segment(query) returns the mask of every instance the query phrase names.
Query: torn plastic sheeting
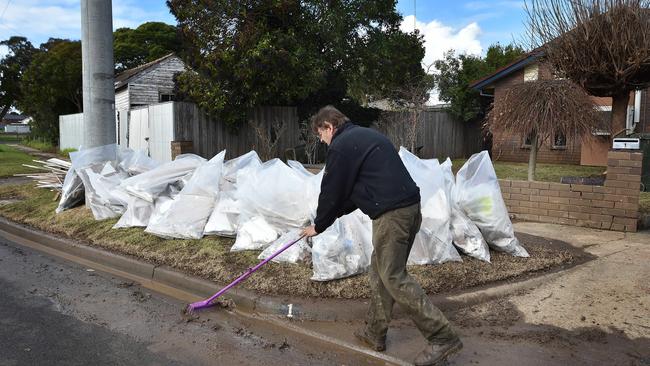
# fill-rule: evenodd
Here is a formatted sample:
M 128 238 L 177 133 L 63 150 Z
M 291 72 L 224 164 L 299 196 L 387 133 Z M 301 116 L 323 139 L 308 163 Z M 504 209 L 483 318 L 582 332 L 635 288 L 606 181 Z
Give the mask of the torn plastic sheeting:
M 487 243 L 494 249 L 508 253 L 515 256 L 528 257 L 527 251 L 523 248 L 514 234 L 514 230 L 501 194 L 497 178 L 490 158 L 486 150 L 473 155 L 469 159 L 457 173 L 456 186 L 459 206 L 478 227 Z
M 223 170 L 224 150 L 207 162 L 197 167 L 192 176 L 180 192 L 173 200 L 170 207 L 162 213 L 161 217 L 154 220 L 154 224 L 150 223 L 144 231 L 164 238 L 199 239 L 203 237 L 206 223 L 213 210 L 219 190 L 219 182 Z
M 83 182 L 85 189 L 86 204 L 91 210 L 95 219 L 100 220 L 117 217 L 125 212 L 127 203 L 124 195 L 114 188 L 119 186 L 120 182 L 128 176 L 125 172 L 117 172 L 110 161 L 105 163 L 94 165 L 84 168 L 78 170 L 79 175 Z
M 167 188 L 167 186 L 181 179 L 191 173 L 200 165 L 206 162 L 205 158 L 192 154 L 184 154 L 178 156 L 175 160 L 161 165 L 154 169 L 131 177 L 122 181 L 120 185 L 130 194 L 145 200 L 151 202 Z
M 305 238 L 303 238 L 281 253 L 272 259 L 273 262 L 299 263 L 306 260 L 310 257 L 311 249 L 307 243 Z M 270 244 L 267 248 L 262 251 L 258 257 L 258 259 L 265 259 L 272 255 L 285 245 L 299 238 L 301 233 L 301 229 L 294 229 L 282 235 Z

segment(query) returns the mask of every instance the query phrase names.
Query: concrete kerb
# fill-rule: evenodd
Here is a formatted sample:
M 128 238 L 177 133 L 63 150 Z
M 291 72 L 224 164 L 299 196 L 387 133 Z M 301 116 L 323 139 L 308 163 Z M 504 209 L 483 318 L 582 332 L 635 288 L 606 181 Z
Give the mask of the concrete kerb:
M 116 254 L 61 238 L 0 217 L 0 230 L 16 236 L 89 261 L 150 280 L 193 295 L 199 298 L 206 298 L 221 289 L 222 285 L 183 273 L 166 266 L 158 266 L 124 255 Z M 261 313 L 296 320 L 329 321 L 346 321 L 364 319 L 367 312 L 367 300 L 316 299 L 285 296 L 265 296 L 240 288 L 234 288 L 224 296 L 233 300 L 238 310 L 251 313 Z M 504 283 L 475 288 L 454 294 L 437 295 L 431 296 L 433 303 L 444 311 L 471 306 L 534 288 L 580 268 L 579 264 L 568 269 L 560 269 L 550 273 L 510 283 Z M 405 313 L 397 307 L 393 318 L 406 317 Z

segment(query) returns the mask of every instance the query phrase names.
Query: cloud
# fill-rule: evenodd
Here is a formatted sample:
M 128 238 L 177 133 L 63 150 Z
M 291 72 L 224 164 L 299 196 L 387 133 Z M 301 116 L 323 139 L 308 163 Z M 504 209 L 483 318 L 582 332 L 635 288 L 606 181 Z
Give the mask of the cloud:
M 407 32 L 412 32 L 415 24 L 416 29 L 423 35 L 425 50 L 425 55 L 422 62 L 425 68 L 444 57 L 444 53 L 452 49 L 458 54 L 464 53 L 478 55 L 482 54 L 483 48 L 478 38 L 481 34 L 481 30 L 477 22 L 473 22 L 459 29 L 446 25 L 441 22 L 436 20 L 426 23 L 418 21 L 413 15 L 405 16 L 401 25 L 401 30 Z M 439 104 L 437 93 L 433 92 L 428 104 Z M 431 67 L 429 72 L 435 72 L 435 68 Z
M 7 39 L 13 35 L 25 36 L 36 46 L 52 37 L 56 38 L 81 39 L 80 0 L 23 0 L 11 2 L 0 20 L 0 39 Z M 113 28 L 126 27 L 134 28 L 147 21 L 161 21 L 171 24 L 175 24 L 175 20 L 162 1 L 148 4 L 134 0 L 113 0 Z M 0 49 L 0 55 L 4 51 Z

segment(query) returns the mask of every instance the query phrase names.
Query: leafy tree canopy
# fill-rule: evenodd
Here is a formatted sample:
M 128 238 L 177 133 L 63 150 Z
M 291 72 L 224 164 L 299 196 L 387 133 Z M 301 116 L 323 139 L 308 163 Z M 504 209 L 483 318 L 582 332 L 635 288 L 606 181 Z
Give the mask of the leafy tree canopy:
M 17 100 L 21 99 L 20 81 L 25 71 L 29 65 L 36 50 L 30 42 L 24 37 L 13 36 L 6 40 L 1 41 L 0 44 L 9 48 L 9 52 L 0 62 L 0 120 L 7 112 L 11 107 L 15 106 Z
M 21 81 L 22 98 L 18 102 L 18 107 L 24 112 L 34 118 L 32 125 L 32 134 L 56 144 L 59 136 L 59 115 L 78 113 L 82 111 L 82 78 L 81 43 L 77 41 L 51 39 L 41 45 L 35 54 L 31 63 L 25 72 Z
M 116 72 L 120 72 L 143 64 L 157 59 L 170 53 L 179 51 L 180 47 L 180 39 L 178 35 L 176 27 L 160 22 L 146 22 L 134 29 L 126 28 L 119 28 L 114 33 L 114 55 L 116 68 Z
M 443 59 L 435 62 L 435 67 L 439 72 L 436 76 L 436 86 L 439 91 L 440 100 L 450 103 L 449 112 L 457 119 L 463 121 L 470 121 L 482 115 L 485 111 L 487 102 L 481 98 L 478 91 L 473 90 L 469 86 L 472 82 L 488 75 L 517 59 L 525 52 L 523 48 L 513 45 L 503 46 L 497 43 L 489 47 L 485 57 L 464 54 L 456 55 L 453 50 L 446 52 Z
M 405 82 L 425 75 L 420 64 L 424 53 L 421 36 L 416 33 L 404 33 L 399 28 L 402 18 L 395 8 L 396 0 L 351 0 L 325 1 L 267 0 L 192 2 L 181 0 L 168 0 L 167 4 L 177 19 L 184 44 L 184 59 L 193 70 L 180 75 L 177 80 L 180 92 L 196 102 L 203 108 L 219 116 L 233 127 L 243 121 L 246 109 L 257 105 L 298 105 L 301 116 L 305 117 L 319 107 L 328 104 L 340 105 L 345 99 L 352 110 L 371 99 L 385 97 Z

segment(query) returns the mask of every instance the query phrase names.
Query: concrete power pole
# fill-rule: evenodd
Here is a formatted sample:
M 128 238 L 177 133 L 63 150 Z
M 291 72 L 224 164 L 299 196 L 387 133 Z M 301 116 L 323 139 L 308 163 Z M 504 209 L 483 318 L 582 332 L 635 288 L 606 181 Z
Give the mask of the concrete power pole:
M 112 15 L 112 0 L 81 0 L 82 60 L 83 84 L 84 149 L 108 144 L 116 143 L 115 110 L 114 74 Z

